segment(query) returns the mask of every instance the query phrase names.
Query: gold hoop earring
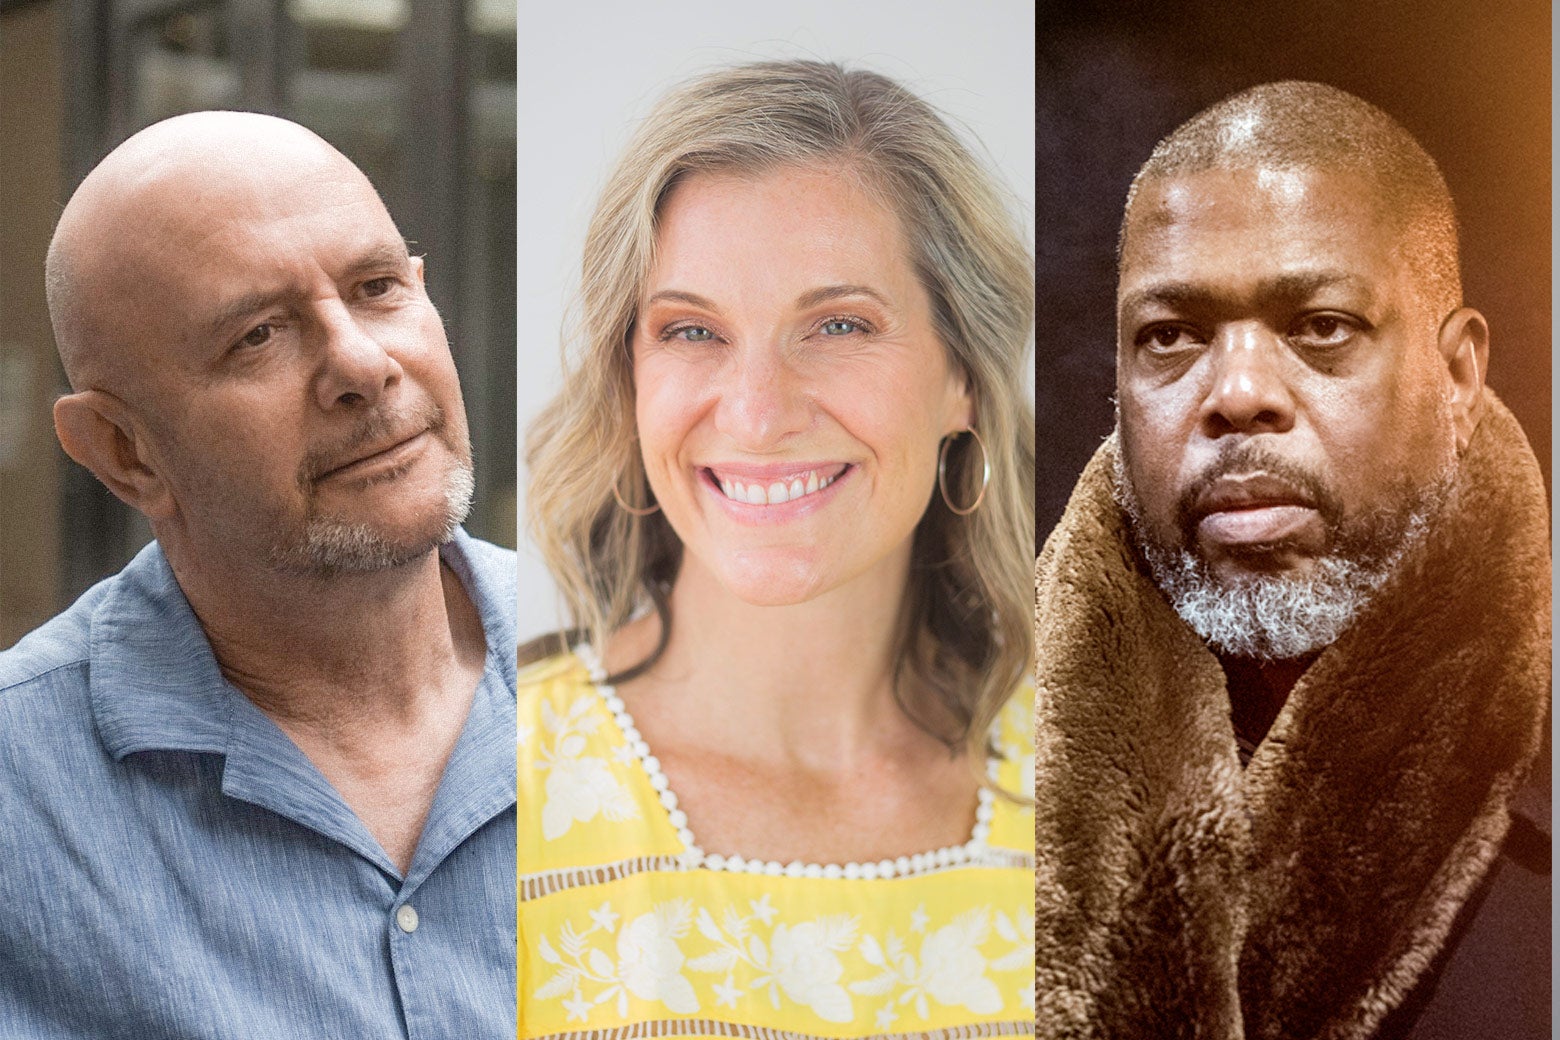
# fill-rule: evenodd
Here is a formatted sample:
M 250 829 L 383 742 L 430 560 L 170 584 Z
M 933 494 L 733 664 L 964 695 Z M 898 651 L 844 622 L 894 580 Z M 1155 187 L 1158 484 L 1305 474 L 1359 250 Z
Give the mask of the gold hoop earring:
M 968 433 L 973 437 L 981 452 L 983 469 L 982 485 L 973 503 L 966 508 L 958 508 L 951 501 L 946 484 L 946 464 L 948 450 L 953 438 L 960 434 L 948 434 L 942 439 L 939 451 L 938 468 L 938 486 L 943 500 L 948 509 L 956 515 L 964 516 L 972 513 L 980 506 L 989 485 L 991 473 L 989 455 L 979 434 L 971 427 L 959 433 Z
M 659 511 L 660 507 L 658 503 L 653 504 L 647 508 L 638 508 L 630 506 L 621 495 L 617 487 L 618 480 L 615 478 L 611 488 L 613 497 L 620 508 L 631 515 L 638 517 L 651 515 Z

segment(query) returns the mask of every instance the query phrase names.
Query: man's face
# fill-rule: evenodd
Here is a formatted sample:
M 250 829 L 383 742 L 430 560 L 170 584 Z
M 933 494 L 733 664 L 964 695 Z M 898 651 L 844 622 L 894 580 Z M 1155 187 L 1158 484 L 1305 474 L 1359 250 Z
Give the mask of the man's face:
M 1434 508 L 1456 457 L 1446 366 L 1437 347 L 1441 316 L 1421 298 L 1402 250 L 1404 238 L 1363 178 L 1309 169 L 1204 171 L 1145 183 L 1134 200 L 1124 245 L 1118 294 L 1118 392 L 1123 491 L 1139 540 L 1162 585 L 1194 580 L 1203 596 L 1277 588 L 1281 598 L 1342 580 L 1357 593 L 1374 590 L 1409 535 Z M 1305 641 L 1288 638 L 1222 648 L 1282 657 Z M 1365 568 L 1367 580 L 1340 575 L 1339 568 Z M 1335 623 L 1317 636 L 1323 644 L 1337 635 Z
M 147 428 L 150 451 L 172 491 L 177 522 L 195 551 L 236 557 L 294 573 L 373 569 L 416 559 L 441 541 L 463 517 L 471 495 L 469 438 L 455 369 L 439 316 L 424 291 L 421 261 L 413 259 L 370 184 L 338 155 L 281 156 L 271 165 L 231 170 L 179 192 L 175 182 L 151 192 L 147 255 L 135 279 L 119 279 L 137 290 L 121 303 L 133 351 L 143 367 L 135 406 Z

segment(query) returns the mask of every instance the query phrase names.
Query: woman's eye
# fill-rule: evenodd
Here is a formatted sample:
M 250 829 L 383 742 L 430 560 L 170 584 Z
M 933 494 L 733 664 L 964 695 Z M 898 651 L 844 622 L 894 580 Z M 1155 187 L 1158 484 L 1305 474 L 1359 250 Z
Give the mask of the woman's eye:
M 822 325 L 821 330 L 825 335 L 834 336 L 848 335 L 862 330 L 862 326 L 858 322 L 847 319 L 831 319 Z
M 392 277 L 381 277 L 364 282 L 362 288 L 365 295 L 372 297 L 382 296 L 389 292 L 394 287 L 395 281 Z
M 258 347 L 263 345 L 271 339 L 275 328 L 269 323 L 262 323 L 249 331 L 239 340 L 239 345 L 245 347 Z
M 671 329 L 667 335 L 674 338 L 679 338 L 689 342 L 705 342 L 715 339 L 714 333 L 710 329 L 700 326 L 683 326 Z

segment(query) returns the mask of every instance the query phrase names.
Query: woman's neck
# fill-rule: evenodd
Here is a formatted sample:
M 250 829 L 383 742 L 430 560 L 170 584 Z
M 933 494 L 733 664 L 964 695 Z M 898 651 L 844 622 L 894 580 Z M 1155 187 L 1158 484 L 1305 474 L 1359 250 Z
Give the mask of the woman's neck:
M 672 632 L 663 656 L 645 676 L 628 684 L 631 703 L 654 695 L 654 710 L 676 713 L 680 741 L 793 762 L 805 768 L 840 767 L 864 754 L 880 754 L 907 740 L 917 743 L 924 738 L 897 705 L 894 695 L 895 669 L 909 569 L 907 554 L 803 604 L 758 607 L 737 599 L 695 560 L 686 559 L 671 594 Z M 648 617 L 623 631 L 609 649 L 608 670 L 618 671 L 648 656 L 659 636 L 659 620 Z
M 617 687 L 704 851 L 782 862 L 831 863 L 880 860 L 961 843 L 972 833 L 977 784 L 969 763 L 911 721 L 894 698 L 895 667 L 909 572 L 908 555 L 895 570 L 870 574 L 799 605 L 760 607 L 739 601 L 693 561 L 686 561 L 670 596 L 673 621 L 666 652 L 646 673 Z M 648 656 L 659 638 L 659 622 L 650 616 L 622 630 L 608 648 L 608 671 L 626 669 Z

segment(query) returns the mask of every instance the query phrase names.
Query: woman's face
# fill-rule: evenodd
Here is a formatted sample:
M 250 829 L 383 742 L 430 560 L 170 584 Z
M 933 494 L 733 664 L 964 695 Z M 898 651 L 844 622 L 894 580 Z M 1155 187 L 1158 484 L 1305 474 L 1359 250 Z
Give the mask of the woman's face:
M 659 222 L 657 257 L 640 302 L 633 338 L 637 423 L 644 463 L 655 497 L 686 549 L 683 566 L 702 568 L 743 601 L 766 605 L 800 603 L 869 574 L 903 581 L 913 531 L 933 495 L 939 440 L 972 424 L 973 409 L 964 378 L 933 331 L 930 301 L 912 268 L 900 221 L 846 173 L 817 167 L 793 167 L 762 175 L 693 174 L 665 199 Z

